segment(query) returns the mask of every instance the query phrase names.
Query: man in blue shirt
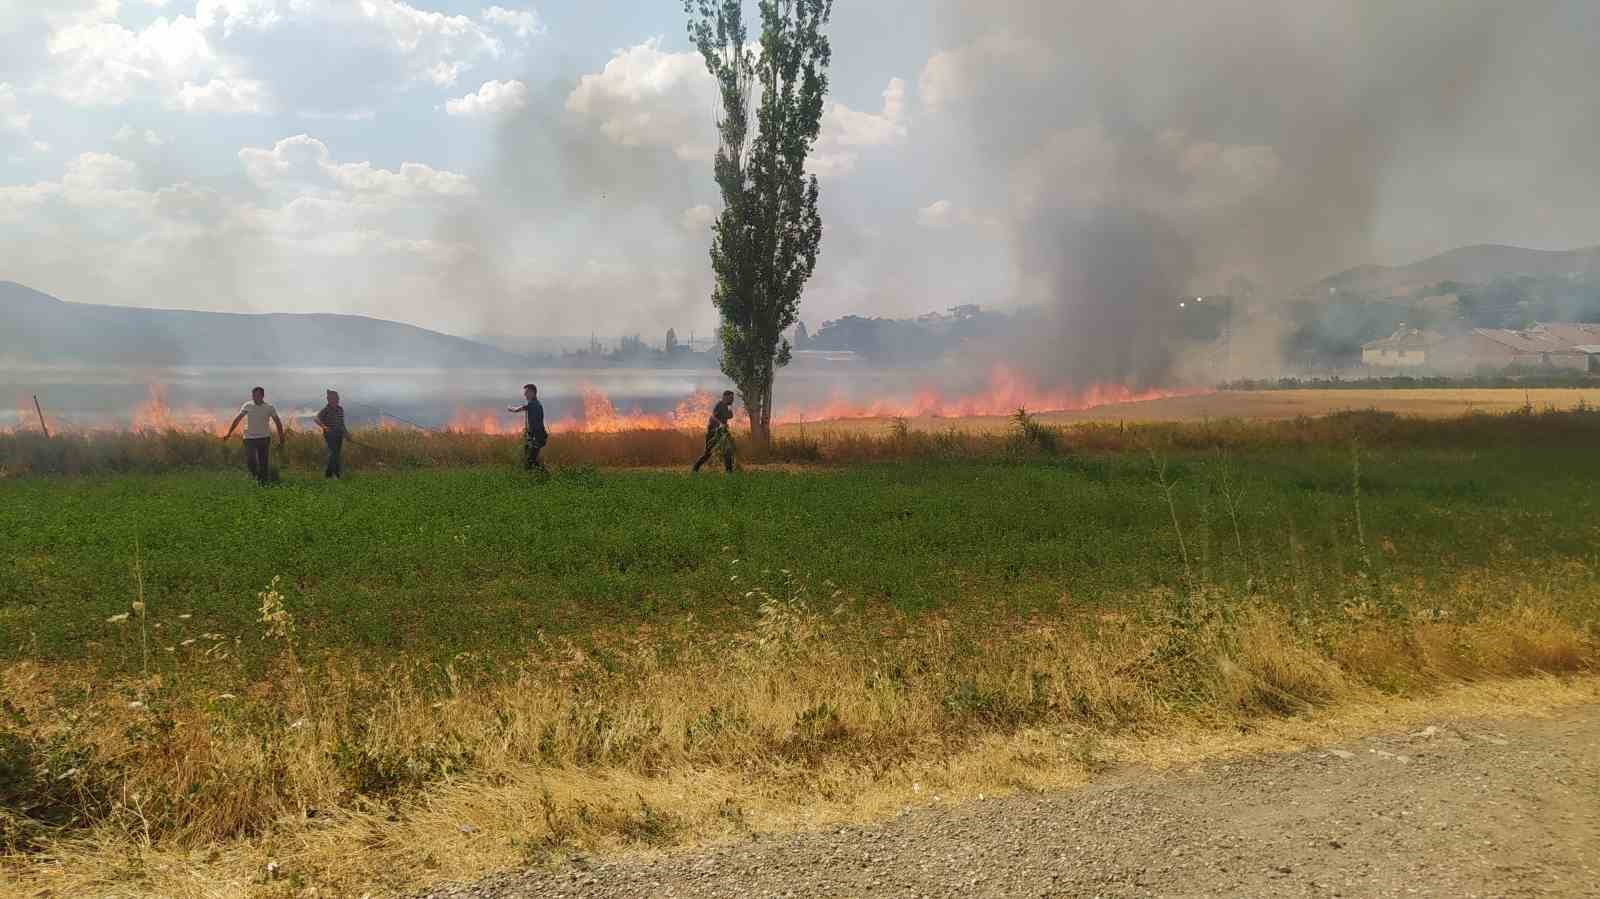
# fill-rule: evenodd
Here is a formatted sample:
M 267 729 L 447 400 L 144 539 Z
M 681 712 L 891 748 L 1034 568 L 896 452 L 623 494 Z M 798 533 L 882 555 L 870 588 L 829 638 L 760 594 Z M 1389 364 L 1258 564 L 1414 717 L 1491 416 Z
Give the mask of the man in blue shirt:
M 526 403 L 522 406 L 508 407 L 508 412 L 513 413 L 526 412 L 523 461 L 525 469 L 530 471 L 536 468 L 542 471 L 546 471 L 539 458 L 541 451 L 548 441 L 548 433 L 545 426 L 543 408 L 537 397 L 537 387 L 533 384 L 525 384 L 523 390 Z

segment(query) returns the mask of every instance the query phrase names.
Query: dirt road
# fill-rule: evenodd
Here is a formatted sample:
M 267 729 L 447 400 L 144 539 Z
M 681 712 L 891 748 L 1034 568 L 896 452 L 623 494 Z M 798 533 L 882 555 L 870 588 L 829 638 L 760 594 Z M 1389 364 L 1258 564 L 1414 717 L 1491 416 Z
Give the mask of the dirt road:
M 580 861 L 557 872 L 528 872 L 428 893 L 429 899 L 510 899 L 514 897 L 1049 896 L 1342 897 L 1600 897 L 1600 705 L 1566 709 L 1550 719 L 1439 721 L 1418 730 L 1363 739 L 1329 748 L 1208 765 L 1182 772 L 1124 771 L 1090 786 L 1061 794 L 1015 796 L 956 807 L 909 812 L 881 825 L 781 836 L 650 860 Z

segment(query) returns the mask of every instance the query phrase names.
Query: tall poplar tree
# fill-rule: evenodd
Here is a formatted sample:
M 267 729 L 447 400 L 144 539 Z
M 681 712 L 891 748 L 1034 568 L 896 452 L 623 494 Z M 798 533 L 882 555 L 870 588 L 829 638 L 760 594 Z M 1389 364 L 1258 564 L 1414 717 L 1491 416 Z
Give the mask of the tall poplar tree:
M 739 390 L 750 419 L 753 439 L 763 447 L 770 442 L 775 371 L 789 362 L 792 348 L 784 333 L 797 321 L 803 289 L 814 271 L 822 237 L 817 178 L 806 174 L 806 161 L 818 138 L 827 90 L 831 48 L 824 30 L 831 16 L 832 0 L 759 0 L 760 44 L 750 44 L 741 0 L 684 0 L 689 35 L 719 87 L 718 145 L 713 172 L 723 199 L 723 209 L 713 226 L 711 257 L 714 279 L 712 299 L 720 314 L 721 367 Z

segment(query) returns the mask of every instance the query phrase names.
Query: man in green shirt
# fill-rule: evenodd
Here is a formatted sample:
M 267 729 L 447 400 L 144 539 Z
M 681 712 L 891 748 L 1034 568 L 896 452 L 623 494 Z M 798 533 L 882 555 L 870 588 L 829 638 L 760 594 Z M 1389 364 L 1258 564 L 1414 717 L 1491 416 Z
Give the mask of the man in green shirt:
M 732 418 L 735 395 L 731 389 L 723 393 L 721 401 L 714 408 L 708 420 L 704 453 L 693 465 L 692 472 L 697 473 L 717 449 L 721 449 L 726 472 L 730 473 L 734 470 L 735 448 L 729 424 Z

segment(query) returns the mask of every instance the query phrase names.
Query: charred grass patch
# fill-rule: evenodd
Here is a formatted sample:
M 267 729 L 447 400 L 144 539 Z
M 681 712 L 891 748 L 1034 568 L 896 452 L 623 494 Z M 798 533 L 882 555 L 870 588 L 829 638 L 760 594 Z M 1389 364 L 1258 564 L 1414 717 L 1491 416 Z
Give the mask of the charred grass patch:
M 27 892 L 298 895 L 311 887 L 356 894 L 615 848 L 660 848 L 808 819 L 808 807 L 865 815 L 884 805 L 992 789 L 1045 788 L 1107 765 L 1110 746 L 1187 729 L 1235 733 L 1372 697 L 1419 697 L 1463 681 L 1593 672 L 1600 650 L 1594 453 L 1566 446 L 1396 447 L 1368 435 L 1346 442 L 1284 449 L 1150 446 L 1138 453 L 1044 450 L 973 461 L 930 460 L 730 477 L 570 468 L 543 480 L 487 469 L 404 472 L 256 488 L 230 472 L 15 479 L 0 485 L 0 846 L 8 882 Z
M 879 461 L 1024 460 L 1081 452 L 1142 453 L 1151 447 L 1193 450 L 1224 448 L 1265 451 L 1346 446 L 1353 439 L 1373 448 L 1532 447 L 1588 447 L 1600 440 L 1600 409 L 1580 398 L 1574 401 L 1548 390 L 1539 404 L 1525 391 L 1481 391 L 1487 411 L 1438 418 L 1349 405 L 1340 391 L 1307 391 L 1306 414 L 1276 414 L 1269 420 L 1219 416 L 1170 421 L 1142 420 L 1139 407 L 1129 407 L 1130 420 L 1111 418 L 1063 423 L 1050 420 L 1075 413 L 1039 414 L 1023 409 L 1003 418 L 863 420 L 781 425 L 771 448 L 758 449 L 745 438 L 739 442 L 741 464 L 756 466 L 812 467 Z M 241 445 L 193 431 L 70 432 L 47 438 L 34 430 L 0 431 L 0 479 L 33 475 L 147 474 L 245 469 Z M 442 468 L 489 467 L 516 468 L 521 458 L 521 436 L 389 429 L 356 432 L 344 448 L 345 468 L 352 475 Z M 548 445 L 542 459 L 555 468 L 686 468 L 703 450 L 703 435 L 685 431 L 637 430 L 612 433 L 560 433 Z M 290 432 L 285 448 L 273 447 L 273 463 L 284 480 L 314 478 L 322 472 L 325 451 L 319 434 Z

